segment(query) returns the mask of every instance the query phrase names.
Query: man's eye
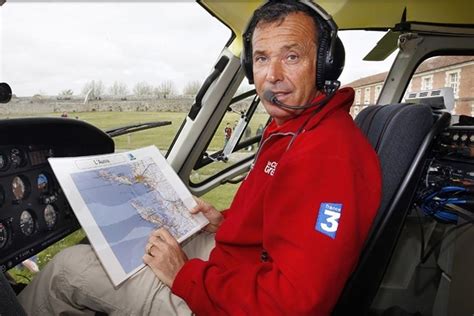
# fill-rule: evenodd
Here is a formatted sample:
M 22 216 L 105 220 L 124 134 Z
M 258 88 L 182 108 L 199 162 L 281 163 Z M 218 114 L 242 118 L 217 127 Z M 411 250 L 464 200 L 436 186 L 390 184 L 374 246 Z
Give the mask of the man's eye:
M 256 63 L 262 63 L 266 61 L 268 59 L 264 56 L 256 56 L 254 60 Z
M 291 54 L 287 56 L 287 60 L 293 62 L 297 61 L 299 57 L 297 57 L 299 56 L 295 54 Z

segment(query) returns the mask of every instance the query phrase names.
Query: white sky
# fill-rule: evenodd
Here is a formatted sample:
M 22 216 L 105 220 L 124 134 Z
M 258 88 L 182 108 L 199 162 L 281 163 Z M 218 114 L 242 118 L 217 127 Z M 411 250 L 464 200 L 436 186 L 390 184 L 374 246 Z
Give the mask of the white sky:
M 63 90 L 72 89 L 75 94 L 80 94 L 84 84 L 92 80 L 101 80 L 107 88 L 117 81 L 125 83 L 131 92 L 135 83 L 142 82 L 155 86 L 166 80 L 172 80 L 179 93 L 188 82 L 195 80 L 202 82 L 210 71 L 220 52 L 230 36 L 230 31 L 198 5 L 191 2 L 116 2 L 104 2 L 100 3 L 82 2 L 63 3 L 53 2 L 16 2 L 9 0 L 0 9 L 0 82 L 8 82 L 17 96 L 25 96 L 41 93 L 56 95 Z M 390 62 L 361 62 L 363 58 L 383 34 L 350 31 L 339 33 L 346 47 L 346 67 L 340 79 L 344 84 L 365 76 L 388 70 Z

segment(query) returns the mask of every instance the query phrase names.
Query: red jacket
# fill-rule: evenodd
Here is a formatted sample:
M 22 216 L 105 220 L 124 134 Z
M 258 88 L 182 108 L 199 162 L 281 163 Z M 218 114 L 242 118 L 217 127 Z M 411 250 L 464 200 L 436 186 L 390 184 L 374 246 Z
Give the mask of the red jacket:
M 340 90 L 320 112 L 311 118 L 312 109 L 307 110 L 299 116 L 278 127 L 273 121 L 264 133 L 261 148 L 252 171 L 241 185 L 216 235 L 216 244 L 208 261 L 197 259 L 189 260 L 178 273 L 172 287 L 172 292 L 185 300 L 192 311 L 199 315 L 328 315 L 333 308 L 347 279 L 354 268 L 380 201 L 381 189 L 381 176 L 377 156 L 348 113 L 354 97 L 353 89 L 346 88 Z M 309 117 L 305 128 L 288 147 L 293 136 Z

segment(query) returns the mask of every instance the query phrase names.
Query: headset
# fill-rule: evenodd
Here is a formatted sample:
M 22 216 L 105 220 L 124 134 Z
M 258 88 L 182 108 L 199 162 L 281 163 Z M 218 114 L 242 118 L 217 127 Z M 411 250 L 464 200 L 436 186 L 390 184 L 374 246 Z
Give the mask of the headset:
M 337 90 L 340 84 L 337 80 L 342 72 L 344 67 L 345 57 L 345 52 L 343 44 L 339 37 L 337 36 L 338 28 L 331 16 L 322 8 L 310 0 L 299 0 L 298 2 L 305 5 L 314 13 L 319 25 L 317 26 L 318 34 L 317 64 L 316 73 L 316 86 L 318 90 L 324 91 L 328 94 Z M 255 27 L 255 12 L 243 33 L 243 49 L 241 55 L 241 62 L 243 66 L 245 74 L 250 84 L 254 83 L 253 73 L 252 46 L 252 38 Z M 259 10 L 278 3 L 291 3 L 295 1 L 286 1 L 270 0 L 257 9 Z

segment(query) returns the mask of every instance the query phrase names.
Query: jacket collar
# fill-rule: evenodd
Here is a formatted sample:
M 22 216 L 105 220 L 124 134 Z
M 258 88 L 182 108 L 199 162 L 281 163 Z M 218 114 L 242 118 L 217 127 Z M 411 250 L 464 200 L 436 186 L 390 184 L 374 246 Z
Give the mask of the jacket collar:
M 309 119 L 305 127 L 305 130 L 309 130 L 316 126 L 323 119 L 335 111 L 341 109 L 347 112 L 349 112 L 354 100 L 354 89 L 347 87 L 338 90 L 321 111 L 312 117 L 315 108 L 311 108 L 307 109 L 297 116 L 278 126 L 273 119 L 266 129 L 264 135 L 265 139 L 269 134 L 280 133 L 297 132 L 300 127 Z M 321 101 L 326 95 L 319 95 L 311 102 L 313 103 Z

